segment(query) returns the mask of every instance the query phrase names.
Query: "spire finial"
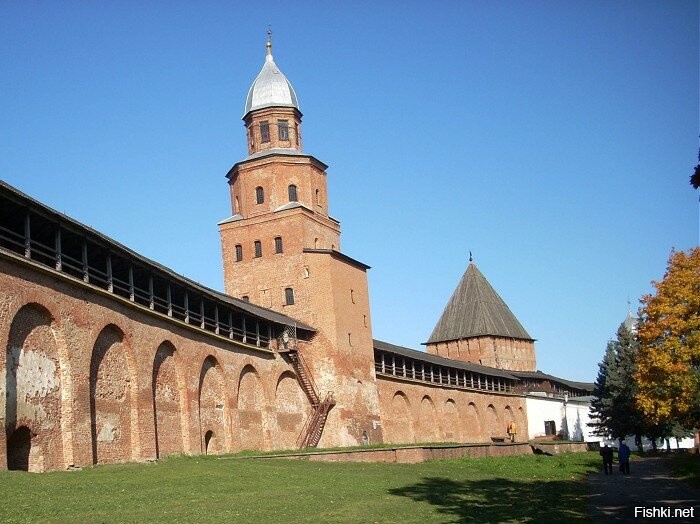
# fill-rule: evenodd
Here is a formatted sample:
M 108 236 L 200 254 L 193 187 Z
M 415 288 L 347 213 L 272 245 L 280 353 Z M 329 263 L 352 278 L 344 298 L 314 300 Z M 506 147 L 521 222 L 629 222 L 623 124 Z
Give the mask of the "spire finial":
M 269 25 L 267 33 L 268 37 L 266 45 L 267 51 L 267 55 L 271 55 L 271 51 L 272 45 L 271 41 L 272 37 L 272 31 L 270 27 Z
M 470 263 L 473 262 L 473 258 L 472 253 L 473 252 L 469 251 L 469 261 Z

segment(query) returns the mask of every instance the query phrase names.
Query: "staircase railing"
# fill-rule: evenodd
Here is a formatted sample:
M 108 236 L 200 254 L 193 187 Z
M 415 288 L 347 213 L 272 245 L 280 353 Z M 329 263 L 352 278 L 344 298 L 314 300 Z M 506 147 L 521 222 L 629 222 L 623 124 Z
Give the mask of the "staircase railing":
M 297 439 L 297 444 L 300 449 L 317 446 L 321 438 L 328 414 L 335 404 L 333 393 L 329 392 L 323 402 L 314 408 L 313 412 L 306 422 Z
M 311 371 L 303 356 L 297 347 L 296 326 L 287 326 L 278 339 L 277 347 L 279 352 L 287 354 L 297 376 L 298 381 L 310 401 L 312 408 L 312 412 L 305 422 L 297 439 L 297 444 L 300 448 L 315 447 L 320 440 L 329 413 L 335 403 L 332 392 L 328 392 L 322 403 Z
M 296 348 L 288 350 L 288 354 L 297 375 L 299 382 L 310 401 L 311 405 L 315 408 L 319 405 L 320 401 L 317 388 L 310 370 L 302 354 L 296 349 Z

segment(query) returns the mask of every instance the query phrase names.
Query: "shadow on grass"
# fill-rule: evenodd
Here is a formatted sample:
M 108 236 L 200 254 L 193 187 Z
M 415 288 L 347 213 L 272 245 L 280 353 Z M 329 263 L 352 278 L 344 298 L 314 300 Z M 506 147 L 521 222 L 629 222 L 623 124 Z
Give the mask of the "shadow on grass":
M 424 502 L 438 507 L 438 512 L 455 517 L 451 522 L 467 523 L 474 522 L 546 522 L 589 521 L 586 511 L 586 491 L 582 483 L 570 481 L 548 481 L 526 482 L 499 478 L 495 479 L 456 481 L 446 478 L 430 477 L 410 486 L 389 490 L 390 494 L 409 498 L 417 502 Z

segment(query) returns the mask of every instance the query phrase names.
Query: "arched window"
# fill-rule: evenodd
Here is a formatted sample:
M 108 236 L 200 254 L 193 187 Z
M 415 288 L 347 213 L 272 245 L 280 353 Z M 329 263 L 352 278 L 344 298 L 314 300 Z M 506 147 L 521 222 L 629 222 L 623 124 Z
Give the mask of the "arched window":
M 290 202 L 294 202 L 298 201 L 297 192 L 297 186 L 293 184 L 288 186 L 288 194 L 289 200 Z
M 237 262 L 242 261 L 243 257 L 243 254 L 242 245 L 238 244 L 235 247 L 235 259 Z
M 294 292 L 292 288 L 285 288 L 285 301 L 286 305 L 292 305 L 295 303 L 294 300 Z
M 264 203 L 264 192 L 263 187 L 259 186 L 255 188 L 256 196 L 256 204 L 260 204 Z
M 262 245 L 261 241 L 257 240 L 254 243 L 254 256 L 257 258 L 262 256 Z
M 278 236 L 274 238 L 275 252 L 276 253 L 283 253 L 283 249 L 282 238 Z

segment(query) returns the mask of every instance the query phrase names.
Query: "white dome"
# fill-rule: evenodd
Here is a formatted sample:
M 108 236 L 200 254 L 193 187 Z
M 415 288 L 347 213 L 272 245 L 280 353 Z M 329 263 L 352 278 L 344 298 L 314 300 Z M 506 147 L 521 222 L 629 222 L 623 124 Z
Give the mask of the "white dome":
M 247 115 L 250 111 L 267 107 L 279 106 L 299 108 L 297 97 L 292 86 L 283 73 L 279 70 L 274 61 L 271 52 L 271 43 L 268 41 L 266 60 L 260 72 L 250 87 L 245 104 L 244 115 Z

